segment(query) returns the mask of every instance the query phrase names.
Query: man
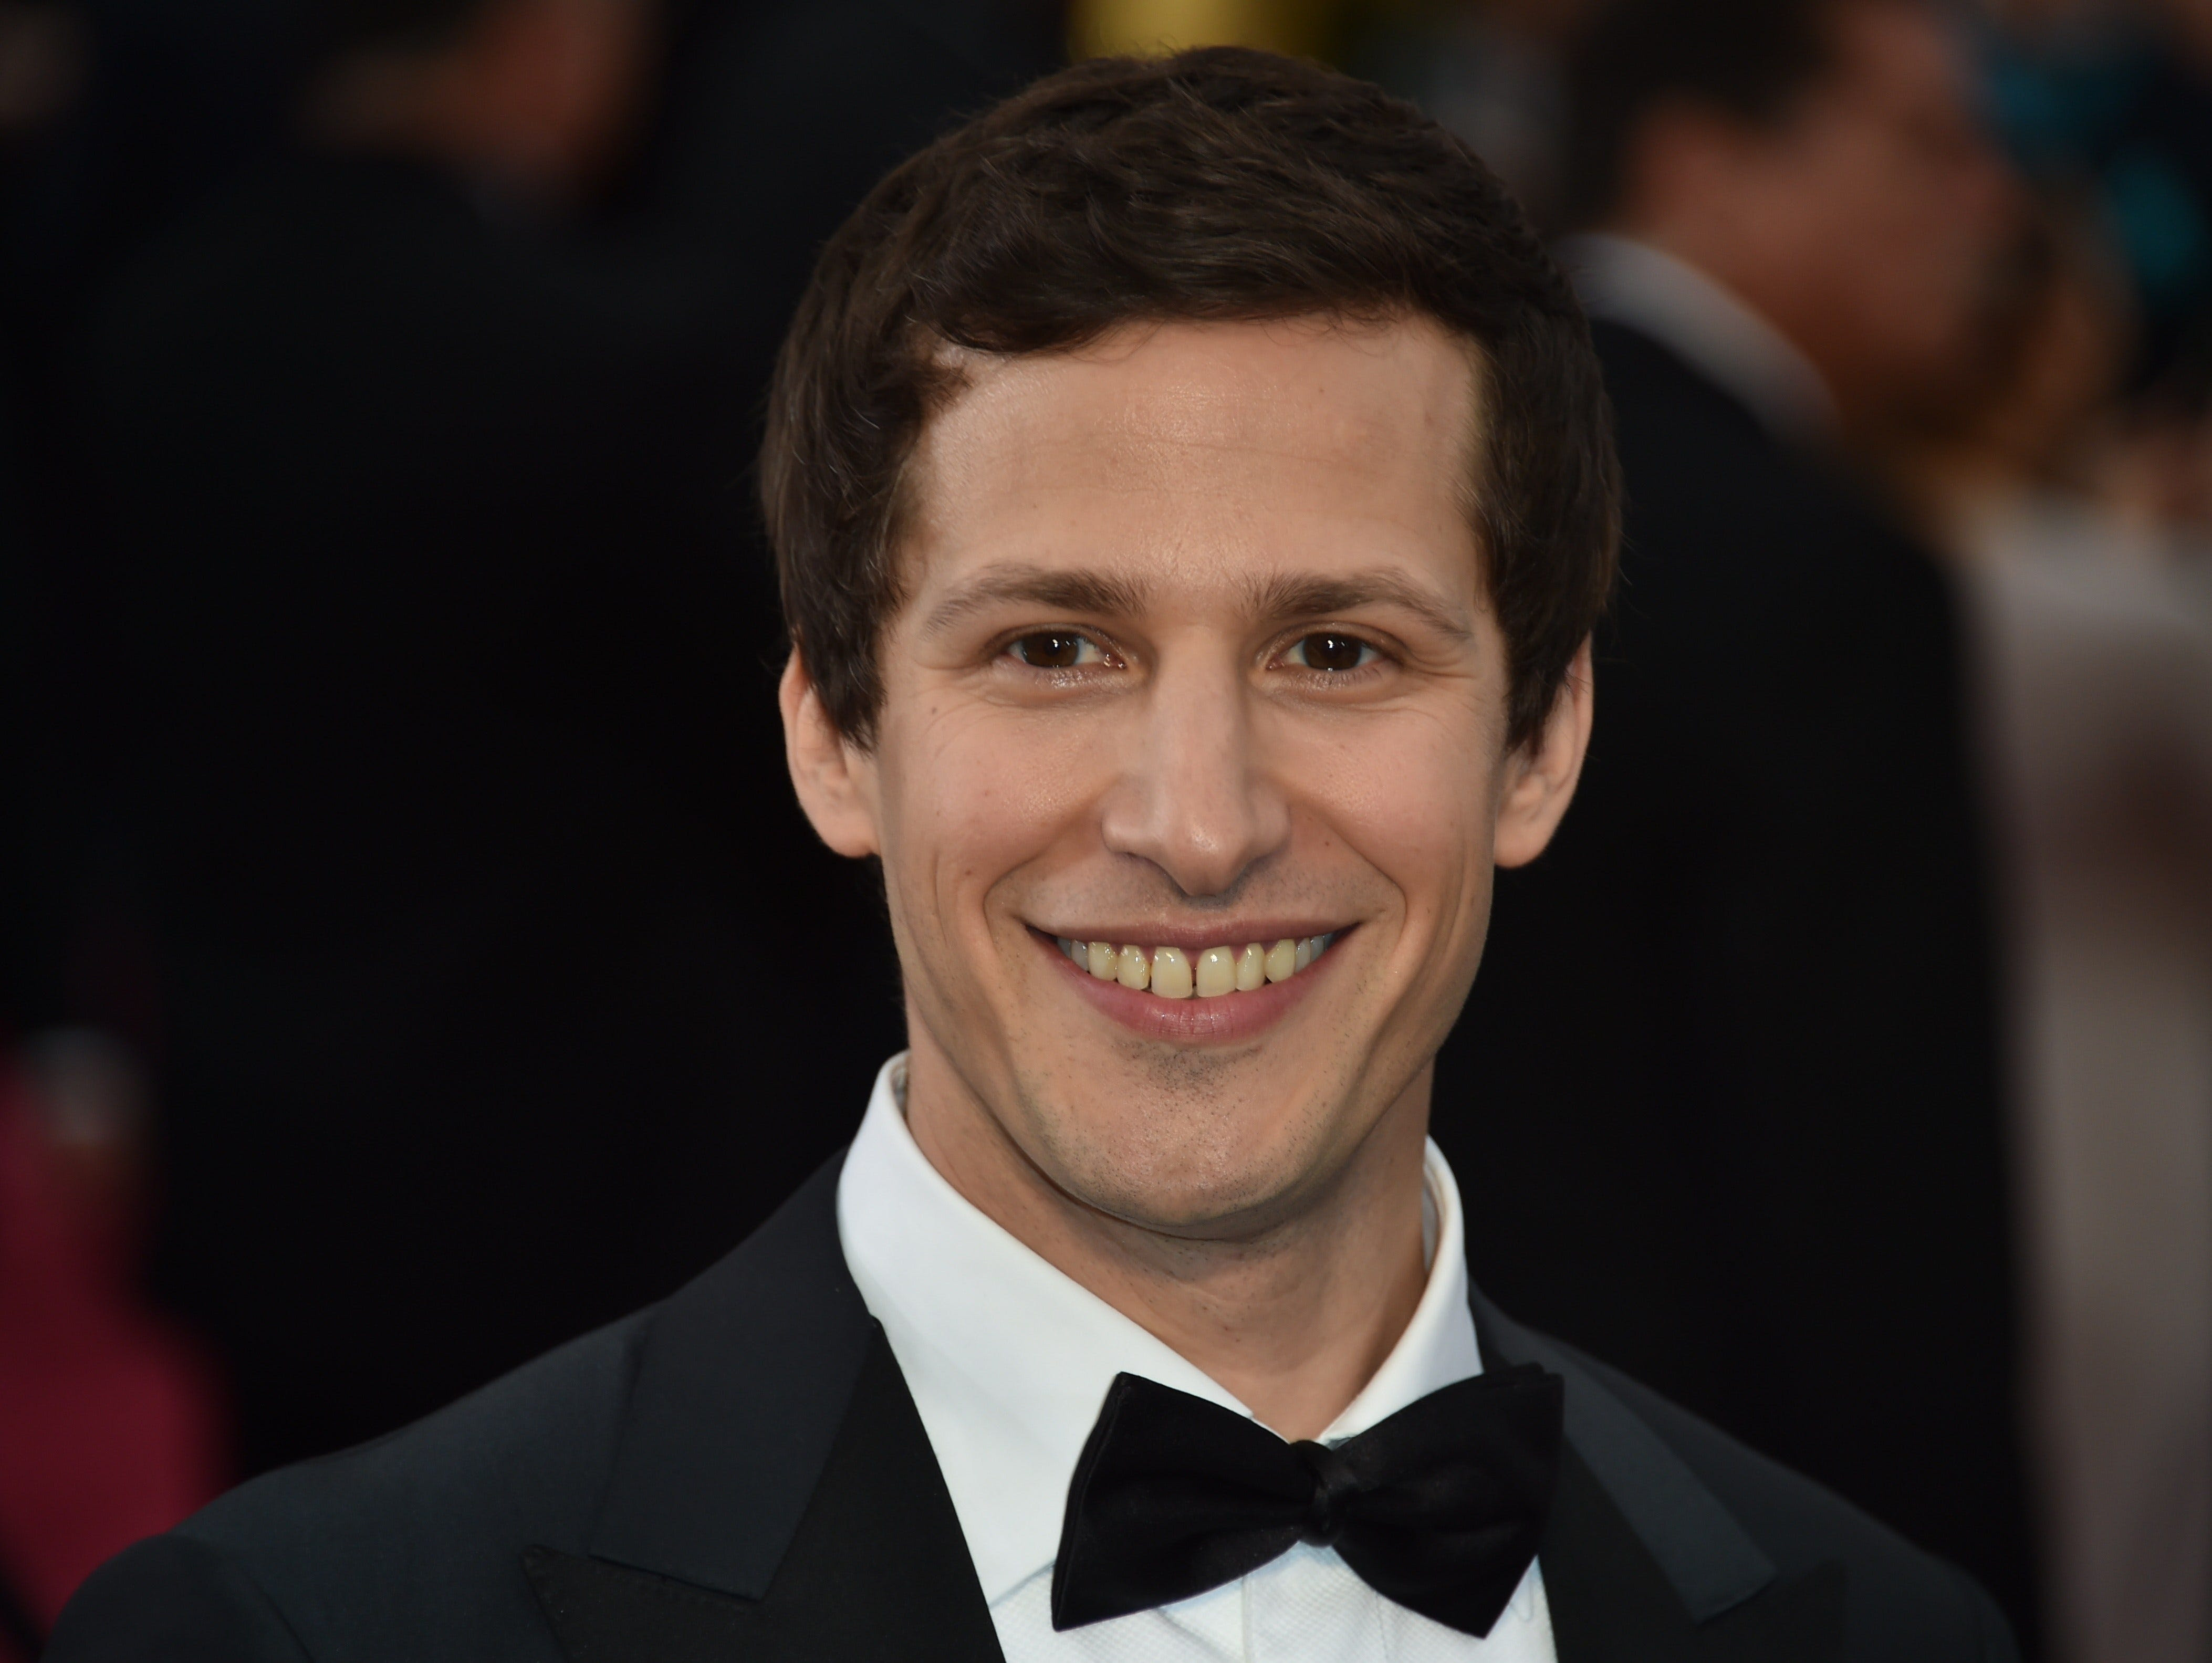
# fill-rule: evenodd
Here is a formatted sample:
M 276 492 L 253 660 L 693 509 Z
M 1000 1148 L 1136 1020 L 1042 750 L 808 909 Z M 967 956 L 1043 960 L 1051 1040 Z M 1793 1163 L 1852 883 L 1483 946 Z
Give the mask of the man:
M 1936 566 L 1847 479 L 1840 460 L 1968 367 L 1978 292 L 2003 224 L 2005 183 L 1972 124 L 1960 55 L 1935 9 L 1904 0 L 1634 0 L 1604 15 L 1577 61 L 1577 195 L 1599 234 L 1571 240 L 1561 256 L 1583 286 L 1616 415 L 1627 503 L 1621 601 L 1597 653 L 1605 706 L 1577 812 L 1543 863 L 1502 887 L 1486 974 L 1442 1067 L 1437 1135 L 1447 1148 L 1505 1156 L 1469 1165 L 1475 1269 L 1494 1293 L 1980 1575 L 2021 1624 L 2033 1607 L 2020 1472 L 1990 939 L 1954 608 Z
M 794 647 L 781 689 L 792 777 L 813 825 L 840 853 L 878 860 L 905 981 L 909 1051 L 884 1067 L 858 1139 L 744 1247 L 662 1306 L 587 1338 L 394 1439 L 264 1480 L 100 1572 L 59 1626 L 52 1658 L 2006 1658 L 2003 1624 L 1969 1581 L 1625 1381 L 1506 1320 L 1468 1288 L 1456 1184 L 1425 1138 L 1431 1059 L 1476 970 L 1493 866 L 1532 859 L 1572 796 L 1592 713 L 1587 635 L 1609 586 L 1616 513 L 1601 389 L 1571 294 L 1492 179 L 1443 130 L 1362 84 L 1267 54 L 1221 51 L 1065 70 L 946 138 L 887 178 L 827 248 L 779 365 L 763 479 Z

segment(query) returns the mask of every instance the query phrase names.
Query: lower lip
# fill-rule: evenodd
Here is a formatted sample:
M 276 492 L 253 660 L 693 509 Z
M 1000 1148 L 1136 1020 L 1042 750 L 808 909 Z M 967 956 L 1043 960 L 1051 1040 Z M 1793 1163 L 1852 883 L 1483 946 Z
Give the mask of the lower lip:
M 1031 928 L 1030 934 L 1058 968 L 1101 1012 L 1141 1037 L 1180 1045 L 1229 1044 L 1257 1037 L 1279 1021 L 1310 991 L 1314 980 L 1337 959 L 1337 950 L 1350 932 L 1341 931 L 1328 952 L 1291 977 L 1249 992 L 1237 992 L 1212 998 L 1165 998 L 1093 976 L 1061 951 L 1054 938 Z

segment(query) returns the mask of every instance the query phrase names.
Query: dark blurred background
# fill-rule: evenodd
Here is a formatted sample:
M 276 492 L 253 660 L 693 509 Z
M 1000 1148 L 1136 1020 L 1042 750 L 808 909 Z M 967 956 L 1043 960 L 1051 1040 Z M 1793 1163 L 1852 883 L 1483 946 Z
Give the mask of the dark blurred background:
M 769 363 L 819 242 L 901 155 L 1070 54 L 1236 39 L 1327 58 L 1410 96 L 1468 138 L 1514 188 L 1583 287 L 1616 404 L 1630 498 L 1623 592 L 1600 642 L 1599 720 L 1583 792 L 1554 851 L 1503 881 L 1485 974 L 1438 1069 L 1436 1130 L 1466 1190 L 1474 1274 L 1506 1308 L 1626 1369 L 1984 1577 L 2039 1657 L 2153 1663 L 2212 1659 L 2212 2 L 2208 0 L 0 0 L 0 1656 L 23 1655 L 97 1561 L 252 1472 L 377 1435 L 678 1284 L 735 1242 L 853 1132 L 876 1066 L 902 1042 L 896 974 L 871 878 L 819 848 L 791 801 L 771 695 L 781 640 L 749 474 Z

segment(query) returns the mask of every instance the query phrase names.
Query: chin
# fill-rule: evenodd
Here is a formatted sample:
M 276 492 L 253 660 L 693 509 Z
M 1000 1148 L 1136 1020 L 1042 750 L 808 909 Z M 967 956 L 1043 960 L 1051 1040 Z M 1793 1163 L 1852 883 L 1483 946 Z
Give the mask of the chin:
M 1263 1230 L 1334 1173 L 1358 1140 L 1329 1133 L 1345 1122 L 1352 1105 L 1307 1103 L 1255 1114 L 1245 1105 L 1187 1088 L 1178 1092 L 1135 1089 L 1117 1100 L 1109 1093 L 1085 1103 L 1030 1102 L 1030 1119 L 1042 1144 L 1040 1168 L 1064 1193 L 1098 1211 L 1164 1234 L 1216 1237 Z

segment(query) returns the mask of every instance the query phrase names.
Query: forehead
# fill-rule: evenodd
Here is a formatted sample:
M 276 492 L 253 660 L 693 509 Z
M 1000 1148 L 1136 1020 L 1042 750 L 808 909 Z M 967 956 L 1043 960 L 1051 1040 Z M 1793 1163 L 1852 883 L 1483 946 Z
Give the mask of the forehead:
M 1829 22 L 1838 50 L 1838 66 L 1844 82 L 1878 85 L 1898 93 L 1947 100 L 1963 98 L 1968 71 L 1966 46 L 1951 25 L 1920 0 L 1858 0 L 1837 8 Z
M 1148 567 L 1147 577 L 1197 586 L 1220 580 L 1247 587 L 1255 570 L 1425 564 L 1436 582 L 1472 589 L 1477 581 L 1468 502 L 1482 416 L 1476 356 L 1469 345 L 1426 319 L 1358 325 L 1307 319 L 1259 323 L 1161 325 L 1125 330 L 1080 351 L 963 361 L 967 385 L 927 424 L 908 475 L 913 511 L 904 551 L 910 595 L 978 561 L 1016 557 L 1034 563 Z

